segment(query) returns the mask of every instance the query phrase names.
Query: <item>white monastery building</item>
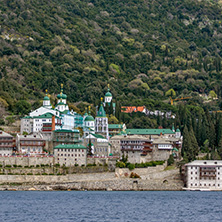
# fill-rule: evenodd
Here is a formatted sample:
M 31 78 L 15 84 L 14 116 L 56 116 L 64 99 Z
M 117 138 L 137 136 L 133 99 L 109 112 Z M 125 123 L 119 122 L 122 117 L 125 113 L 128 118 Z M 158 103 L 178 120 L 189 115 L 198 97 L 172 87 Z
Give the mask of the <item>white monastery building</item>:
M 184 189 L 191 190 L 222 190 L 222 161 L 218 160 L 196 160 L 192 162 L 185 165 L 186 184 L 186 188 Z

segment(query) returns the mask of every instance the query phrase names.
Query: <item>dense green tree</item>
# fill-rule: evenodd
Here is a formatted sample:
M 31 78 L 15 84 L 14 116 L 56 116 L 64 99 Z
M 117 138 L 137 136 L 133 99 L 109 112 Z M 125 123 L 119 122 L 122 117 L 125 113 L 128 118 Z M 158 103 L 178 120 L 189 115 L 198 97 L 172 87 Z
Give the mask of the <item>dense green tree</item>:
M 20 115 L 24 115 L 28 114 L 31 110 L 31 104 L 25 100 L 20 100 L 17 102 L 16 103 L 13 110 L 14 110 L 15 113 Z

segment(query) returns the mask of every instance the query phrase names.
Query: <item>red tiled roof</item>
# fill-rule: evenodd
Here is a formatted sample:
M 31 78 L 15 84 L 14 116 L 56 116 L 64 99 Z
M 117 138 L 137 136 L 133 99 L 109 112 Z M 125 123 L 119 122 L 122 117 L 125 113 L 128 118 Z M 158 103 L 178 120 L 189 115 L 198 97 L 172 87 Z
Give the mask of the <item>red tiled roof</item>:
M 145 108 L 145 106 L 121 106 L 121 112 L 127 113 L 138 112 L 143 112 L 143 111 Z

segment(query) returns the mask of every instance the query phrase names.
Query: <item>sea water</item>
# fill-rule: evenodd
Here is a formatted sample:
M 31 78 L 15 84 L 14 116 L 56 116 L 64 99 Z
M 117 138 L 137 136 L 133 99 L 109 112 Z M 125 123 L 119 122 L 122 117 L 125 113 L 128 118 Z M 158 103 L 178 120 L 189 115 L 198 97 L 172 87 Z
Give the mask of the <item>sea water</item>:
M 62 222 L 112 222 L 117 221 L 126 222 L 131 221 L 139 222 L 143 221 L 152 222 L 181 222 L 185 221 L 190 222 L 196 221 L 201 222 L 209 221 L 213 222 L 218 221 L 222 222 L 222 192 L 166 191 L 109 191 L 33 191 L 0 191 L 0 222 L 4 221 L 9 222 L 30 222 L 34 221 L 49 222 L 53 222 L 57 221 Z

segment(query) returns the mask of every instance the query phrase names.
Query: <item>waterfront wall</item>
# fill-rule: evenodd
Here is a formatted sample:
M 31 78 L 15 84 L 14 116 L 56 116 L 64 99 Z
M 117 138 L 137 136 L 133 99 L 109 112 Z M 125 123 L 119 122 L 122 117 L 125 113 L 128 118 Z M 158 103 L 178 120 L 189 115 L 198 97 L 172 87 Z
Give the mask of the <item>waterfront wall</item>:
M 4 175 L 0 175 L 0 183 L 29 183 L 38 184 L 43 183 L 48 184 L 61 183 L 66 183 L 84 181 L 98 181 L 111 180 L 115 179 L 116 181 L 115 173 L 111 173 L 107 172 L 108 173 L 102 173 L 82 174 L 74 174 L 60 175 L 62 176 L 56 175 L 58 176 L 52 175 Z
M 145 173 L 146 169 L 140 169 L 141 177 L 143 179 L 133 179 L 126 177 L 118 177 L 115 172 L 96 173 L 86 174 L 69 174 L 61 176 L 47 175 L 0 175 L 0 183 L 2 184 L 0 187 L 1 190 L 12 189 L 12 186 L 9 184 L 20 184 L 20 186 L 13 187 L 13 189 L 18 190 L 83 190 L 182 190 L 183 182 L 180 180 L 179 171 L 178 169 L 174 170 L 154 172 L 154 170 L 145 176 L 144 171 Z M 116 172 L 120 171 L 118 168 Z M 138 173 L 138 171 L 133 171 Z
M 75 178 L 75 181 L 69 182 L 67 181 L 71 179 L 65 176 L 54 177 L 56 176 L 48 176 L 40 177 L 42 176 L 35 177 L 37 176 L 24 176 L 22 180 L 18 180 L 19 178 L 16 179 L 10 176 L 8 177 L 4 176 L 7 181 L 10 181 L 10 183 L 21 183 L 21 181 L 27 181 L 20 186 L 16 186 L 2 185 L 0 186 L 0 190 L 59 190 L 105 190 L 109 191 L 114 190 L 118 191 L 123 190 L 165 190 L 182 190 L 183 186 L 183 182 L 179 180 L 162 178 L 162 179 L 149 180 L 122 178 L 117 179 L 116 177 L 112 179 L 108 176 L 109 179 L 104 179 L 96 180 L 95 178 L 91 180 L 83 180 L 83 178 L 79 179 Z M 40 184 L 32 182 L 36 179 L 42 181 L 38 183 Z M 0 176 L 0 180 L 2 180 L 2 176 Z M 49 182 L 51 183 L 46 183 L 46 181 Z M 45 184 L 44 183 L 45 180 Z

